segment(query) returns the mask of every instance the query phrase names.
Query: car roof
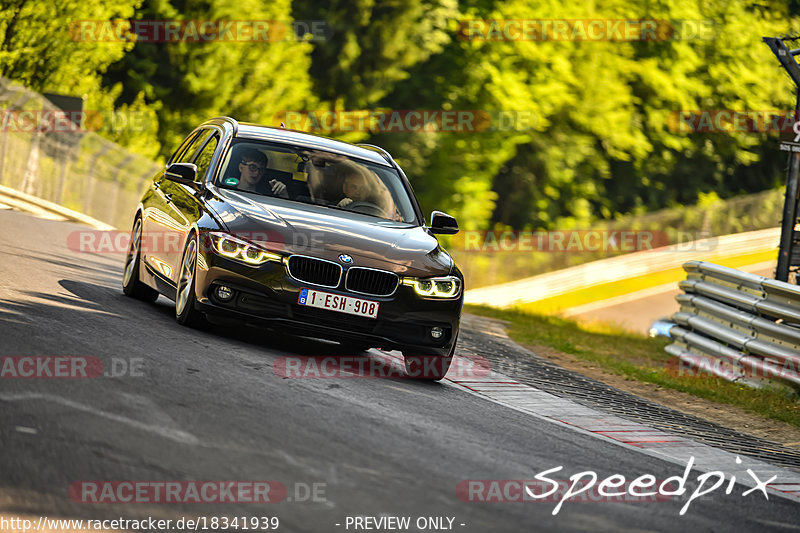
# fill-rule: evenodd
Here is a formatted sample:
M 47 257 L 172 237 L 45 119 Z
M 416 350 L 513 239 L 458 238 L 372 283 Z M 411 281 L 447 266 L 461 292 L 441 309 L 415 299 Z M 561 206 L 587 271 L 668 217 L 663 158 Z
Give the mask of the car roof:
M 377 151 L 340 141 L 302 132 L 250 123 L 239 122 L 235 137 L 249 139 L 284 143 L 305 148 L 334 152 L 344 155 L 369 161 L 384 166 L 391 166 L 387 159 Z

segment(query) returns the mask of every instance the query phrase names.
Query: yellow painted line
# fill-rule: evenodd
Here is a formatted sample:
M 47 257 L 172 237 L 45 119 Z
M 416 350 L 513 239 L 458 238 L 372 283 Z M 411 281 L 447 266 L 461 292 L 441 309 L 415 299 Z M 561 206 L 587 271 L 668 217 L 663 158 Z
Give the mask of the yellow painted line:
M 596 301 L 566 309 L 561 314 L 566 317 L 570 317 L 629 302 L 653 296 L 678 290 L 677 282 L 672 282 L 663 284 L 614 297 Z M 770 260 L 740 267 L 740 271 L 752 273 L 761 271 L 775 267 L 776 261 Z
M 686 273 L 681 267 L 667 270 L 614 282 L 605 283 L 571 292 L 520 305 L 514 307 L 527 311 L 539 313 L 556 313 L 581 306 L 650 289 L 664 287 L 671 285 L 677 289 L 677 283 L 686 278 Z M 733 268 L 738 268 L 754 265 L 762 266 L 777 259 L 777 250 L 772 249 L 743 255 L 715 257 L 710 258 L 709 262 Z

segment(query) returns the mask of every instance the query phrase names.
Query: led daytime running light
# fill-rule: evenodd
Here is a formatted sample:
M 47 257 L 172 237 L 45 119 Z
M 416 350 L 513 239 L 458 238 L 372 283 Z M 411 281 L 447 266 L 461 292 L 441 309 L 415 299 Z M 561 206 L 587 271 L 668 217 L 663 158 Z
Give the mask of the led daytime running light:
M 460 279 L 454 276 L 445 276 L 434 278 L 404 278 L 403 284 L 414 288 L 415 292 L 420 296 L 428 298 L 454 298 L 460 296 L 461 287 L 461 283 Z
M 223 233 L 214 232 L 210 234 L 215 250 L 221 255 L 228 258 L 241 261 L 250 265 L 259 265 L 269 261 L 282 262 L 282 256 L 269 252 L 262 249 L 256 245 Z M 230 245 L 234 245 L 236 247 L 230 250 Z

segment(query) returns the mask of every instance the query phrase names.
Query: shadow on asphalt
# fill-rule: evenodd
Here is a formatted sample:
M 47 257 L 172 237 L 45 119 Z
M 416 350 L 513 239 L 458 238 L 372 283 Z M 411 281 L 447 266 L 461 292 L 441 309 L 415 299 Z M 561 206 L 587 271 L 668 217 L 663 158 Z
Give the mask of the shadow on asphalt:
M 363 351 L 332 341 L 288 334 L 277 330 L 233 322 L 222 324 L 209 324 L 201 329 L 193 329 L 180 326 L 174 319 L 174 303 L 162 296 L 154 303 L 144 302 L 124 296 L 120 288 L 69 279 L 62 279 L 57 283 L 74 297 L 31 291 L 22 291 L 28 297 L 38 302 L 0 300 L 0 312 L 16 313 L 31 317 L 49 316 L 62 306 L 82 307 L 91 312 L 102 312 L 123 318 L 133 318 L 146 321 L 155 320 L 174 332 L 176 337 L 185 335 L 189 338 L 214 338 L 237 345 L 249 346 L 259 350 L 254 355 L 263 355 L 265 364 L 270 364 L 282 356 L 294 356 L 315 360 L 304 362 L 309 368 L 319 368 L 323 360 L 336 371 L 342 371 L 342 379 L 357 377 L 348 375 L 348 365 L 363 365 L 371 375 L 365 377 L 410 382 L 423 386 L 440 386 L 435 382 L 408 379 L 403 375 L 401 362 L 378 350 Z M 53 310 L 44 310 L 48 305 L 43 302 L 51 303 Z M 331 363 L 330 358 L 341 360 L 341 364 L 336 362 Z M 144 324 L 143 328 L 152 327 Z

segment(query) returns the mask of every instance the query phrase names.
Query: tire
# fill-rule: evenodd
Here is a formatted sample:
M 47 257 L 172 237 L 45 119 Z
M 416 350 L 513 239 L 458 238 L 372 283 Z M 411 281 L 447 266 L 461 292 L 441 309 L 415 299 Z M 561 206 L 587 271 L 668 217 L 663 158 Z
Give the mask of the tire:
M 156 290 L 141 282 L 139 277 L 140 267 L 140 253 L 142 234 L 142 218 L 137 216 L 132 229 L 129 248 L 126 257 L 122 283 L 123 293 L 127 296 L 140 300 L 148 302 L 153 302 L 158 298 L 159 294 Z
M 454 356 L 457 339 L 456 338 L 448 356 L 408 354 L 403 351 L 406 377 L 413 379 L 432 381 L 439 381 L 445 377 L 451 365 Z
M 195 285 L 197 257 L 197 252 L 198 248 L 196 235 L 192 234 L 185 245 L 180 266 L 180 271 L 175 301 L 175 305 L 176 319 L 179 324 L 189 327 L 199 327 L 207 324 L 204 314 L 200 312 L 196 309 Z

